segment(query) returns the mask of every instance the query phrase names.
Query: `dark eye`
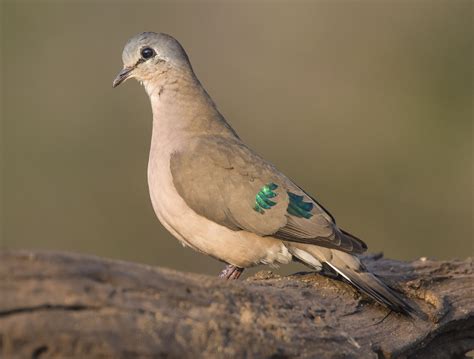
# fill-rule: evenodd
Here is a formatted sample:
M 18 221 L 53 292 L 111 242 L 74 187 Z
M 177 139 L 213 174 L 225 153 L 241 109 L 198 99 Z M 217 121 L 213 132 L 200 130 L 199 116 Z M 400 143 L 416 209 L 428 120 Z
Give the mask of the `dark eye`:
M 146 47 L 141 50 L 141 56 L 145 59 L 149 59 L 155 56 L 155 52 L 152 48 Z

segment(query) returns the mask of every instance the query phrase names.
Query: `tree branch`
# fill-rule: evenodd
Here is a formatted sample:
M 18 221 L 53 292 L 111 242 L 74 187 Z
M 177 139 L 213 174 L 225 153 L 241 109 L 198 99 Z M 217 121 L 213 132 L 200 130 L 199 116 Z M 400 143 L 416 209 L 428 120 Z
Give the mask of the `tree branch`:
M 195 358 L 199 357 L 266 358 L 393 358 L 462 358 L 468 350 L 474 349 L 474 280 L 472 259 L 445 261 L 418 260 L 410 263 L 386 259 L 375 256 L 365 258 L 364 263 L 388 283 L 408 296 L 427 314 L 429 319 L 412 319 L 393 313 L 387 316 L 387 310 L 357 292 L 348 284 L 313 273 L 299 273 L 283 278 L 268 272 L 262 272 L 244 281 L 229 282 L 208 276 L 177 272 L 172 270 L 69 253 L 47 252 L 8 251 L 0 253 L 0 358 L 70 358 L 135 358 Z

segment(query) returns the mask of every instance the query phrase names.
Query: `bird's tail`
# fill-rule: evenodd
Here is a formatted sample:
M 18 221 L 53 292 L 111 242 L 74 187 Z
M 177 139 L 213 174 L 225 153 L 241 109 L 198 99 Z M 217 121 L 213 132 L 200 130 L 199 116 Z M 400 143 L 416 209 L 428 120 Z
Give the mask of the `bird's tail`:
M 368 272 L 364 266 L 356 256 L 337 250 L 313 246 L 305 246 L 304 251 L 310 254 L 322 263 L 328 266 L 343 278 L 362 292 L 366 294 L 378 302 L 396 312 L 412 316 L 419 316 L 417 311 L 407 300 L 390 288 L 372 273 Z M 298 258 L 305 262 L 303 258 Z M 311 266 L 311 263 L 306 263 Z
M 416 309 L 397 293 L 386 285 L 377 277 L 373 274 L 367 271 L 357 258 L 356 258 L 359 263 L 358 268 L 353 268 L 343 263 L 338 263 L 340 260 L 330 261 L 326 262 L 334 271 L 342 276 L 346 280 L 361 291 L 380 303 L 393 310 L 393 311 L 412 316 L 417 313 Z M 341 252 L 345 256 L 349 256 L 351 255 Z M 351 256 L 351 259 L 356 257 Z

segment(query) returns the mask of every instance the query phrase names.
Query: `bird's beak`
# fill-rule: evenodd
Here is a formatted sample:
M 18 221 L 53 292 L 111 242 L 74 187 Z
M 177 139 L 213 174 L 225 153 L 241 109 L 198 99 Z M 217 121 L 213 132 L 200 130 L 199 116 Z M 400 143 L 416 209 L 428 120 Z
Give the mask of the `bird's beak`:
M 134 68 L 135 67 L 126 67 L 122 69 L 116 77 L 113 82 L 113 88 L 117 87 L 119 85 L 130 77 L 131 73 Z

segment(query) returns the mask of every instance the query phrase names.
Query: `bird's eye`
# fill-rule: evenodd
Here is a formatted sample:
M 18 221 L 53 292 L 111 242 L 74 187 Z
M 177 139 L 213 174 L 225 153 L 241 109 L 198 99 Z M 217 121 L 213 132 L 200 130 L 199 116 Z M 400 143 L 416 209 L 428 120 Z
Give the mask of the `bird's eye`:
M 155 52 L 152 48 L 146 47 L 141 50 L 141 56 L 145 59 L 149 59 L 155 56 Z

